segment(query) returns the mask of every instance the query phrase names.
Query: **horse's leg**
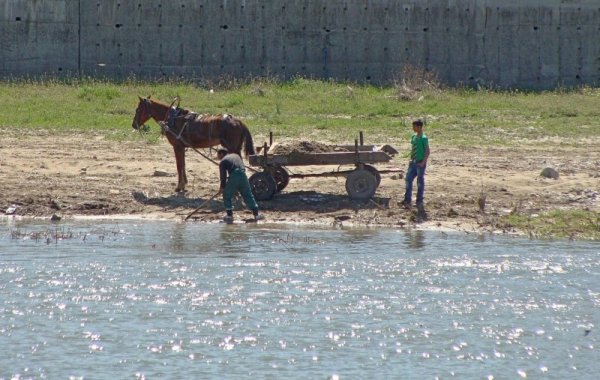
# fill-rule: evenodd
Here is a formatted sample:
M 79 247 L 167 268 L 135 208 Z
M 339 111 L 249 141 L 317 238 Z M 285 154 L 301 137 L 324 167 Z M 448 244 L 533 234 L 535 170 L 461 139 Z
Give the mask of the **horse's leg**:
M 178 176 L 178 184 L 175 190 L 176 192 L 180 192 L 185 191 L 185 186 L 187 182 L 185 171 L 185 148 L 179 145 L 175 145 L 174 148 L 175 157 Z
M 186 150 L 187 149 L 183 148 L 182 159 L 182 163 L 183 181 L 183 185 L 184 187 L 186 186 L 188 182 L 187 177 L 185 165 L 185 152 Z M 182 189 L 184 190 L 186 189 Z

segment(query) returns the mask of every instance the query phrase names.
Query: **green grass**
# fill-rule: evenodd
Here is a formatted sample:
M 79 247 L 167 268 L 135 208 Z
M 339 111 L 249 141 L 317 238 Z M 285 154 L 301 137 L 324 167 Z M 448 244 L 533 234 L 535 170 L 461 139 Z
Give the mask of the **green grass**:
M 532 237 L 541 238 L 549 238 L 554 237 L 576 239 L 581 239 L 600 240 L 600 214 L 591 211 L 581 210 L 570 210 L 568 211 L 556 210 L 550 212 L 534 216 L 528 215 L 509 215 L 502 218 L 501 223 L 506 226 L 512 226 L 529 233 Z
M 252 81 L 223 83 L 214 86 L 174 81 L 165 83 L 156 83 L 133 80 L 118 82 L 89 79 L 62 81 L 51 79 L 31 81 L 20 80 L 0 82 L 0 126 L 14 128 L 40 128 L 68 132 L 76 131 L 102 133 L 119 139 L 131 137 L 131 123 L 138 96 L 151 96 L 169 103 L 175 96 L 181 97 L 181 105 L 201 113 L 229 113 L 243 118 L 253 132 L 266 135 L 270 130 L 280 136 L 294 138 L 303 136 L 351 143 L 362 129 L 368 141 L 377 142 L 405 138 L 411 134 L 410 121 L 418 117 L 426 120 L 426 132 L 433 142 L 449 145 L 470 146 L 483 144 L 506 145 L 513 144 L 515 140 L 533 142 L 549 137 L 574 138 L 582 135 L 596 137 L 600 136 L 600 125 L 597 121 L 600 114 L 600 90 L 591 88 L 542 92 L 496 91 L 476 91 L 468 89 L 449 89 L 423 92 L 414 100 L 400 101 L 394 88 L 311 80 L 299 78 L 285 83 L 269 79 L 257 79 Z

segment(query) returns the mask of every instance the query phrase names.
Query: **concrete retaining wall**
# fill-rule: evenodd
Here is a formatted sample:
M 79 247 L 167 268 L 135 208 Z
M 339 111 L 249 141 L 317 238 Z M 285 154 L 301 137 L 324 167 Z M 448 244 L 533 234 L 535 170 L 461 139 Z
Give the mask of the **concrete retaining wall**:
M 285 0 L 0 0 L 0 76 L 77 75 L 98 75 L 121 78 L 134 74 L 138 77 L 183 76 L 191 79 L 212 78 L 228 75 L 240 77 L 274 75 L 288 78 L 297 75 L 376 83 L 386 83 L 407 64 L 433 70 L 448 84 L 489 85 L 504 87 L 539 88 L 600 83 L 600 0 Z

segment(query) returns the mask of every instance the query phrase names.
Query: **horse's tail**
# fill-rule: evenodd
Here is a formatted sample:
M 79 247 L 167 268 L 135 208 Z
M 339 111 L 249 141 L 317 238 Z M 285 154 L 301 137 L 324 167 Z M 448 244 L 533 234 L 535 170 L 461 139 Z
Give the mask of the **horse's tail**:
M 244 148 L 245 156 L 247 157 L 250 155 L 255 155 L 256 153 L 254 145 L 252 136 L 249 129 L 248 128 L 243 122 L 240 122 L 243 128 L 244 142 Z

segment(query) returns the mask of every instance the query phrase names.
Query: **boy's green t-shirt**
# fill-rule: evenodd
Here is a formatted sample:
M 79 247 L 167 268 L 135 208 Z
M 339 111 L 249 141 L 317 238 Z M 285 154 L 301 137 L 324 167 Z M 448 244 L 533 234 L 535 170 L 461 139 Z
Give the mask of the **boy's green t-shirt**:
M 424 160 L 426 150 L 428 146 L 428 138 L 424 133 L 420 138 L 417 134 L 413 134 L 411 138 L 411 143 L 412 147 L 411 152 L 411 160 L 415 160 L 420 161 Z

